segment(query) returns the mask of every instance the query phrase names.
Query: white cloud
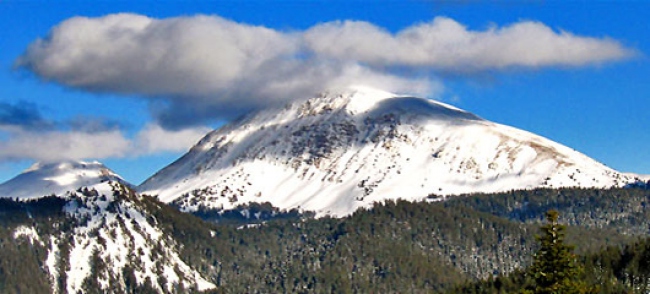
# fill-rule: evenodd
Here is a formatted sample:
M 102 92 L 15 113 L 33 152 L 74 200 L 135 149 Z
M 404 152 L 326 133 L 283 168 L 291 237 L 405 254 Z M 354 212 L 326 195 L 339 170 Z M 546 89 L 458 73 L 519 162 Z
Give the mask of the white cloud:
M 208 133 L 211 129 L 204 127 L 191 128 L 171 131 L 170 130 L 166 130 L 158 125 L 151 124 L 144 127 L 136 136 L 132 144 L 132 155 L 145 155 L 166 152 L 181 152 L 188 151 L 190 147 L 197 143 L 200 139 Z
M 54 131 L 44 132 L 22 129 L 0 129 L 0 135 L 6 135 L 4 139 L 0 141 L 0 161 L 28 159 L 47 162 L 74 159 L 98 159 L 134 157 L 169 152 L 185 152 L 210 130 L 205 127 L 201 127 L 170 131 L 154 124 L 146 126 L 131 138 L 127 137 L 119 130 L 93 132 L 71 131 Z
M 429 22 L 408 27 L 394 34 L 367 22 L 349 21 L 324 23 L 303 31 L 286 32 L 234 22 L 217 16 L 199 16 L 156 19 L 134 14 L 116 14 L 98 18 L 74 17 L 53 28 L 47 38 L 36 40 L 16 62 L 17 66 L 31 70 L 43 79 L 90 91 L 135 94 L 149 101 L 154 116 L 165 128 L 178 128 L 215 119 L 229 119 L 260 108 L 275 107 L 331 88 L 357 84 L 376 86 L 394 92 L 416 94 L 432 97 L 441 91 L 442 85 L 436 77 L 441 71 L 463 73 L 519 67 L 534 68 L 553 66 L 580 66 L 618 60 L 631 55 L 631 51 L 612 39 L 577 36 L 567 32 L 557 32 L 538 22 L 526 21 L 482 31 L 472 31 L 452 19 L 439 17 Z
M 67 85 L 91 90 L 152 95 L 199 95 L 218 92 L 270 60 L 295 51 L 291 38 L 270 29 L 239 24 L 217 17 L 198 16 L 194 17 L 183 17 L 158 20 L 134 14 L 117 14 L 99 18 L 76 17 L 65 21 L 51 31 L 48 39 L 39 39 L 29 46 L 25 55 L 18 60 L 18 64 L 27 66 L 41 76 Z
M 13 160 L 29 159 L 46 162 L 70 159 L 121 157 L 126 155 L 129 150 L 130 142 L 118 131 L 113 131 L 92 133 L 72 132 L 59 132 L 57 131 L 45 133 L 39 132 L 21 131 L 10 135 L 8 140 L 4 141 L 0 141 L 0 161 Z
M 524 21 L 500 28 L 494 27 L 484 31 L 471 31 L 461 24 L 449 18 L 438 17 L 430 22 L 409 27 L 392 34 L 370 23 L 357 21 L 330 22 L 313 27 L 304 33 L 305 43 L 316 54 L 338 59 L 353 60 L 379 67 L 389 66 L 426 67 L 456 72 L 467 72 L 500 69 L 511 67 L 579 66 L 618 60 L 629 57 L 635 53 L 612 39 L 577 36 L 565 31 L 557 32 L 540 22 Z

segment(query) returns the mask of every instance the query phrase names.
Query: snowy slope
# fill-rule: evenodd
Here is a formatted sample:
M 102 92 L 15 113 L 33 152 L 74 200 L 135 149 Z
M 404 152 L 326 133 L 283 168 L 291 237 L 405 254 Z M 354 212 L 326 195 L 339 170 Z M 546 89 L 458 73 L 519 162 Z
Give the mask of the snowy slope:
M 185 155 L 144 182 L 138 189 L 144 193 L 158 196 L 163 202 L 172 202 L 189 211 L 202 207 L 228 209 L 247 202 L 268 202 L 282 209 L 298 208 L 336 216 L 342 216 L 385 199 L 421 200 L 431 194 L 446 195 L 473 192 L 489 192 L 540 187 L 602 187 L 621 186 L 635 179 L 609 168 L 572 149 L 531 133 L 481 119 L 475 115 L 445 104 L 420 98 L 404 97 L 374 89 L 357 87 L 341 91 L 328 92 L 305 101 L 292 104 L 280 110 L 270 110 L 252 115 L 209 133 Z
M 127 187 L 115 182 L 103 182 L 90 189 L 84 189 L 82 193 L 69 193 L 65 199 L 66 203 L 63 209 L 66 219 L 61 223 L 52 225 L 58 230 L 46 230 L 24 225 L 17 227 L 14 234 L 14 239 L 27 239 L 33 247 L 36 243 L 46 251 L 43 269 L 48 274 L 52 293 L 130 293 L 134 287 L 145 286 L 157 293 L 190 293 L 215 288 L 215 285 L 205 279 L 180 258 L 178 253 L 179 243 L 164 233 L 155 217 L 150 214 L 142 196 L 136 194 Z M 39 222 L 41 227 L 48 225 Z
M 46 164 L 36 163 L 19 175 L 0 185 L 0 197 L 8 198 L 29 199 L 37 198 L 54 194 L 60 196 L 64 195 L 68 192 L 76 191 L 79 187 L 86 187 L 91 188 L 103 182 L 110 181 L 116 181 L 122 183 L 126 183 L 122 178 L 99 162 L 67 161 L 51 163 Z

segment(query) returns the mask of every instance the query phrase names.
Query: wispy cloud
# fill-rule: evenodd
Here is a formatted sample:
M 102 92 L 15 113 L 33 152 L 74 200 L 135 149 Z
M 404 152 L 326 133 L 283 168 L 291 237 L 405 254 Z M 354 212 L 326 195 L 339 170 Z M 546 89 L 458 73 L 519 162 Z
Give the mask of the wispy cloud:
M 87 131 L 81 130 L 51 130 L 46 132 L 29 129 L 15 129 L 5 133 L 8 138 L 0 141 L 0 161 L 22 160 L 26 159 L 47 162 L 74 159 L 97 159 L 135 157 L 170 152 L 185 152 L 210 130 L 204 127 L 189 128 L 182 130 L 174 131 L 166 130 L 158 125 L 151 124 L 144 127 L 133 136 L 129 137 L 122 131 L 118 129 L 107 129 Z
M 104 117 L 96 117 L 80 115 L 67 119 L 59 121 L 52 120 L 44 117 L 38 105 L 34 103 L 24 101 L 20 101 L 16 103 L 8 103 L 0 102 L 0 131 L 11 132 L 23 132 L 27 131 L 34 132 L 48 132 L 58 130 L 67 130 L 86 133 L 102 132 L 120 129 L 126 127 L 123 123 L 116 120 Z
M 555 66 L 581 66 L 623 59 L 633 55 L 635 51 L 625 48 L 613 39 L 577 36 L 568 32 L 562 31 L 557 32 L 540 22 L 524 21 L 501 27 L 492 27 L 484 31 L 472 31 L 452 19 L 444 17 L 437 17 L 430 22 L 411 26 L 393 34 L 370 23 L 358 21 L 333 22 L 317 25 L 304 33 L 305 42 L 309 49 L 317 54 L 341 60 L 352 60 L 379 68 L 391 66 L 425 68 L 455 72 L 468 73 L 489 70 L 499 70 L 513 67 L 532 68 Z
M 48 119 L 43 116 L 37 105 L 25 102 L 20 102 L 15 104 L 5 103 L 0 103 L 0 161 L 19 160 L 25 159 L 43 161 L 54 161 L 72 159 L 91 159 L 131 157 L 167 152 L 178 152 L 187 150 L 210 130 L 206 127 L 194 127 L 181 130 L 167 130 L 156 124 L 148 124 L 131 137 L 127 136 L 122 130 L 126 127 L 121 123 L 111 119 L 99 117 L 86 117 L 80 116 L 60 121 Z
M 92 133 L 106 132 L 125 128 L 127 126 L 125 124 L 119 121 L 113 119 L 102 117 L 96 117 L 80 115 L 81 116 L 76 116 L 61 123 L 65 129 L 68 129 L 75 132 Z
M 206 127 L 202 127 L 188 128 L 180 130 L 167 130 L 156 124 L 149 124 L 142 129 L 132 140 L 131 147 L 132 151 L 130 156 L 146 155 L 164 152 L 173 152 L 186 151 L 210 131 L 210 129 Z
M 19 102 L 14 104 L 8 103 L 0 102 L 0 130 L 5 129 L 20 129 L 43 130 L 48 130 L 53 127 L 53 123 L 43 117 L 35 104 L 27 102 Z
M 69 159 L 125 157 L 129 149 L 130 143 L 119 130 L 91 133 L 77 132 L 55 131 L 46 132 L 22 131 L 11 132 L 7 141 L 0 141 L 0 161 L 18 160 L 27 159 L 48 162 Z
M 324 23 L 302 31 L 282 31 L 239 23 L 216 16 L 199 16 L 156 19 L 134 14 L 116 14 L 98 18 L 75 17 L 67 20 L 52 29 L 47 38 L 35 40 L 16 62 L 17 66 L 30 70 L 44 79 L 87 91 L 135 94 L 149 101 L 153 115 L 163 127 L 174 129 L 215 119 L 229 119 L 260 108 L 280 106 L 288 102 L 326 89 L 360 83 L 396 92 L 433 96 L 441 91 L 442 85 L 437 76 L 448 72 L 465 74 L 514 68 L 537 68 L 559 66 L 581 66 L 619 60 L 631 56 L 634 52 L 612 39 L 576 35 L 563 31 L 556 31 L 539 22 L 525 21 L 474 32 L 450 18 L 438 17 L 427 23 L 417 24 L 393 34 L 369 22 L 347 21 Z

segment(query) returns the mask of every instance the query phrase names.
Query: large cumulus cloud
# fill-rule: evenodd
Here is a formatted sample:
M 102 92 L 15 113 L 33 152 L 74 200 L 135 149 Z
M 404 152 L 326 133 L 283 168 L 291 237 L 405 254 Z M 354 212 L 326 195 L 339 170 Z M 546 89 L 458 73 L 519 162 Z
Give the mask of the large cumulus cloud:
M 515 68 L 537 68 L 553 66 L 581 66 L 617 60 L 631 56 L 633 52 L 612 39 L 581 36 L 562 31 L 556 31 L 539 22 L 525 21 L 502 27 L 492 27 L 483 31 L 472 31 L 452 19 L 439 17 L 427 23 L 417 24 L 394 33 L 367 22 L 349 21 L 323 23 L 303 31 L 282 31 L 239 23 L 216 16 L 199 16 L 156 19 L 134 14 L 117 14 L 96 18 L 74 17 L 54 27 L 46 38 L 34 41 L 16 63 L 18 67 L 27 69 L 44 79 L 87 91 L 133 94 L 149 100 L 153 116 L 166 128 L 179 128 L 213 119 L 229 119 L 244 113 L 266 107 L 273 107 L 330 88 L 343 87 L 349 84 L 366 84 L 390 91 L 431 96 L 442 89 L 436 77 L 440 72 L 467 73 Z

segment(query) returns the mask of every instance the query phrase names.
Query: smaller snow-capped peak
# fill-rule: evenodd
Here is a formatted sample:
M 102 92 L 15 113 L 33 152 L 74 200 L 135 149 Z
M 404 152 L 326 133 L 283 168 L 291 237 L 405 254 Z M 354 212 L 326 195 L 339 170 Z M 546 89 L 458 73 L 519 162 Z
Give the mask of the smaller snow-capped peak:
M 154 215 L 154 211 L 161 208 L 156 205 L 145 205 L 149 201 L 128 187 L 115 182 L 103 182 L 68 198 L 63 210 L 70 221 L 70 228 L 50 236 L 49 241 L 45 269 L 49 275 L 54 294 L 59 289 L 65 287 L 67 293 L 85 293 L 87 281 L 94 279 L 97 283 L 97 291 L 124 293 L 129 286 L 124 283 L 130 274 L 135 277 L 134 282 L 138 285 L 147 285 L 158 293 L 188 293 L 193 289 L 200 291 L 216 288 L 214 284 L 202 277 L 200 273 L 185 262 L 178 252 L 184 240 L 177 240 L 166 232 Z M 40 242 L 39 236 L 32 236 L 26 228 L 13 234 L 33 242 Z M 69 254 L 63 255 L 59 253 L 68 250 Z
M 36 163 L 17 176 L 0 185 L 0 197 L 9 198 L 28 199 L 41 197 L 54 194 L 61 196 L 68 192 L 74 191 L 81 187 L 88 187 L 90 188 L 103 182 L 114 181 L 126 184 L 126 182 L 118 175 L 101 163 L 96 161 L 91 162 L 77 161 L 63 161 L 51 163 Z

